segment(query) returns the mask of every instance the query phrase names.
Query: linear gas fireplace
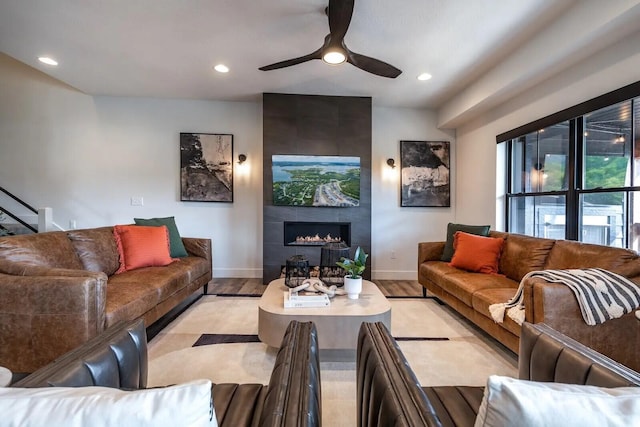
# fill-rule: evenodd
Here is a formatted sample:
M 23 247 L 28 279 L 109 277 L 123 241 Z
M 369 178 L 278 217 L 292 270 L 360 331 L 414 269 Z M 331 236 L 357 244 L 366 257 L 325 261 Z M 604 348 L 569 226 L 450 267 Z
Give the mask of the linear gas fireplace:
M 351 224 L 344 222 L 284 222 L 284 246 L 321 246 L 327 243 L 338 243 L 342 242 L 349 246 L 351 242 Z

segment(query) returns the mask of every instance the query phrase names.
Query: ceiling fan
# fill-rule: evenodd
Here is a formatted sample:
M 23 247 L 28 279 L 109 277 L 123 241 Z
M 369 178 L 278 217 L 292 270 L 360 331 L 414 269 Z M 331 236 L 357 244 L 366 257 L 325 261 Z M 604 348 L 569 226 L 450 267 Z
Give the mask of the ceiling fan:
M 321 59 L 329 64 L 335 65 L 347 62 L 367 72 L 384 77 L 395 78 L 403 72 L 391 65 L 377 59 L 356 53 L 348 49 L 343 41 L 351 21 L 354 5 L 354 0 L 329 0 L 329 4 L 325 11 L 328 17 L 330 32 L 325 38 L 323 45 L 315 51 L 307 55 L 279 62 L 258 68 L 262 71 L 266 71 L 288 67 L 316 59 Z

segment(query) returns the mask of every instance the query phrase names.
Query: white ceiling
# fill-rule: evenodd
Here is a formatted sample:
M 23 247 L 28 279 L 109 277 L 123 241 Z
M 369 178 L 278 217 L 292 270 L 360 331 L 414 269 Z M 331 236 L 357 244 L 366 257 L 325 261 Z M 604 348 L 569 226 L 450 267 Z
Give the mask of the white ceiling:
M 317 60 L 275 71 L 259 71 L 258 67 L 309 53 L 320 47 L 329 28 L 324 10 L 328 0 L 3 0 L 0 4 L 0 51 L 91 95 L 180 98 L 237 101 L 259 100 L 262 92 L 362 96 L 371 96 L 375 105 L 437 108 L 489 70 L 573 4 L 571 0 L 356 0 L 354 14 L 345 41 L 350 50 L 390 63 L 404 71 L 397 79 L 389 79 L 369 74 L 350 65 L 330 66 Z M 37 56 L 53 56 L 61 64 L 55 68 L 38 63 Z M 216 73 L 211 67 L 223 62 L 232 70 L 227 74 Z M 429 72 L 434 77 L 425 83 L 415 79 L 422 72 Z

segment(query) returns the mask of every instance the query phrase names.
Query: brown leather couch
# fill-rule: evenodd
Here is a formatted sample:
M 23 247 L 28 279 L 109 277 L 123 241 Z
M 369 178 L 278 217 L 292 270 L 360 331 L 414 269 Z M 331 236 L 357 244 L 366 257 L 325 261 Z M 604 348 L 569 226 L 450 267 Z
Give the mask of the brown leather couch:
M 213 384 L 212 389 L 215 410 L 219 426 L 238 427 L 246 426 L 283 427 L 287 426 L 312 427 L 321 426 L 321 398 L 319 356 L 316 330 L 314 324 L 294 321 L 289 324 L 278 352 L 268 386 L 259 384 Z M 139 319 L 132 322 L 120 322 L 71 352 L 12 385 L 14 387 L 45 387 L 52 386 L 67 387 L 102 386 L 132 390 L 146 388 L 148 367 L 146 334 L 143 321 Z
M 495 323 L 489 312 L 489 305 L 496 303 L 504 303 L 514 296 L 522 278 L 530 271 L 547 269 L 602 268 L 619 274 L 640 285 L 640 258 L 635 251 L 570 241 L 538 238 L 516 234 L 492 231 L 489 236 L 504 238 L 505 242 L 499 264 L 499 275 L 492 275 L 462 271 L 440 260 L 445 242 L 423 242 L 418 244 L 418 282 L 427 290 L 488 333 L 514 352 L 518 352 L 521 327 L 506 315 L 503 323 Z M 575 296 L 567 286 L 547 282 L 540 278 L 527 278 L 524 285 L 525 320 L 532 323 L 546 323 L 551 327 L 633 369 L 640 371 L 640 323 L 632 313 L 596 326 L 589 326 L 584 322 Z
M 359 427 L 473 426 L 483 397 L 484 387 L 470 386 L 441 386 L 429 387 L 421 386 L 393 337 L 382 323 L 363 323 L 359 335 L 357 353 L 357 402 Z M 525 322 L 522 327 L 519 362 L 519 378 L 533 381 L 613 387 L 640 386 L 640 374 L 609 359 L 543 324 L 531 324 Z M 513 425 L 519 425 L 516 419 Z
M 198 297 L 211 279 L 211 239 L 186 238 L 182 239 L 189 256 L 162 267 L 148 267 L 113 275 L 119 266 L 119 258 L 112 227 L 4 237 L 0 237 L 0 364 L 18 373 L 32 372 L 99 334 L 111 325 L 123 320 L 143 319 L 146 325 L 151 325 L 174 308 Z

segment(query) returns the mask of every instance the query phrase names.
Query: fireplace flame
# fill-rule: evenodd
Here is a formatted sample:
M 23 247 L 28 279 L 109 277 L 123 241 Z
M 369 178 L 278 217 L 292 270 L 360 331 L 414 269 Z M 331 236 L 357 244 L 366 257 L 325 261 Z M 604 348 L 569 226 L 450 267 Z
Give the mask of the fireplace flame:
M 339 237 L 332 237 L 331 234 L 327 234 L 325 237 L 322 237 L 317 234 L 314 236 L 297 236 L 295 240 L 295 244 L 307 244 L 330 243 L 339 243 L 343 240 Z

